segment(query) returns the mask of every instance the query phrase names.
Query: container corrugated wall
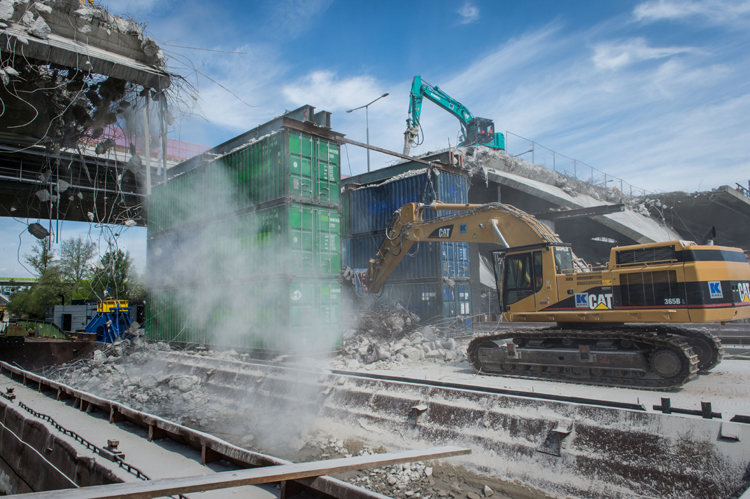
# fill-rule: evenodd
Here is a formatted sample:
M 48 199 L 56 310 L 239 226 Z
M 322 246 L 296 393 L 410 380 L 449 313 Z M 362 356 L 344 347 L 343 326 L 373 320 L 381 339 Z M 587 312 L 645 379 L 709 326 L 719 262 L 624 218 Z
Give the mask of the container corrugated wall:
M 446 277 L 452 279 L 468 279 L 470 275 L 469 254 L 468 243 L 452 242 L 421 242 L 415 244 L 400 262 L 388 279 L 390 281 Z M 352 237 L 349 242 L 349 254 L 350 268 L 367 268 L 370 259 L 375 257 L 384 237 L 380 235 Z
M 471 316 L 471 289 L 469 283 L 456 283 L 452 288 L 447 285 L 438 283 L 399 283 L 393 284 L 385 283 L 382 296 L 378 299 L 378 303 L 393 305 L 399 304 L 420 316 L 423 321 L 441 317 L 450 317 L 463 316 L 467 318 Z
M 337 209 L 293 203 L 216 219 L 213 223 L 179 231 L 174 230 L 149 239 L 148 258 L 150 269 L 149 286 L 154 287 L 220 280 L 230 277 L 234 279 L 257 275 L 282 273 L 297 276 L 337 277 L 341 272 L 340 215 Z
M 430 203 L 436 199 L 444 203 L 463 204 L 468 203 L 468 177 L 444 171 L 430 176 L 425 172 L 376 185 L 359 188 L 348 192 L 349 200 L 349 225 L 352 236 L 383 230 L 388 226 L 395 211 L 407 203 L 417 202 Z M 437 215 L 433 212 L 425 212 L 425 219 L 433 218 Z
M 289 199 L 301 202 L 337 206 L 340 202 L 340 146 L 332 141 L 302 133 L 284 130 L 215 159 L 206 166 L 207 200 L 231 199 L 230 210 L 238 210 L 280 199 Z M 209 216 L 217 215 L 228 205 L 220 202 L 212 204 L 209 200 L 207 207 Z
M 236 286 L 246 299 L 232 299 L 233 286 L 225 285 L 218 288 L 207 287 L 202 290 L 203 300 L 197 302 L 195 293 L 189 289 L 161 289 L 150 294 L 146 314 L 146 337 L 151 340 L 224 346 L 246 349 L 307 353 L 330 351 L 341 345 L 341 284 L 336 280 L 294 279 L 280 278 L 244 283 Z

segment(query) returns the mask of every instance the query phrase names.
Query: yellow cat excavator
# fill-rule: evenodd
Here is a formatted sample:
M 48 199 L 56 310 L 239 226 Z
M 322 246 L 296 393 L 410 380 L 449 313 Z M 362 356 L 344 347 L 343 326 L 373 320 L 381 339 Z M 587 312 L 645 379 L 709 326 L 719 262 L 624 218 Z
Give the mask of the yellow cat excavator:
M 593 268 L 574 255 L 571 248 L 538 219 L 512 206 L 498 203 L 481 205 L 431 204 L 409 203 L 397 211 L 375 258 L 371 259 L 364 284 L 369 292 L 376 293 L 416 241 L 494 243 L 502 247 L 492 253 L 498 294 L 507 322 L 549 322 L 557 325 L 546 329 L 522 329 L 477 337 L 468 345 L 467 354 L 472 367 L 481 374 L 538 378 L 612 386 L 669 389 L 680 386 L 700 372 L 708 371 L 720 362 L 724 351 L 718 338 L 705 331 L 679 328 L 668 323 L 695 323 L 724 322 L 750 318 L 750 264 L 741 249 L 675 241 L 612 248 L 607 267 Z M 449 211 L 446 215 L 423 220 L 426 211 Z

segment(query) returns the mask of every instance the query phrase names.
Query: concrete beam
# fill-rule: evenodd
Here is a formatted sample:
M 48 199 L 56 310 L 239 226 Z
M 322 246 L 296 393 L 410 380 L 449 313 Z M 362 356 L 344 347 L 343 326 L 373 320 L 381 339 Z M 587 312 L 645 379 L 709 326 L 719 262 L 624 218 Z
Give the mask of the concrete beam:
M 495 169 L 488 169 L 487 172 L 489 180 L 512 188 L 544 200 L 562 208 L 573 209 L 593 208 L 604 205 L 612 205 L 614 204 L 582 194 L 573 196 L 558 187 Z M 592 216 L 591 218 L 640 244 L 682 239 L 678 233 L 671 229 L 659 224 L 650 218 L 629 210 L 598 216 Z
M 45 39 L 36 38 L 28 35 L 27 31 L 14 27 L 0 29 L 0 46 L 3 52 L 9 51 L 26 58 L 58 64 L 63 66 L 85 70 L 90 69 L 92 73 L 113 77 L 141 85 L 145 87 L 160 90 L 166 89 L 170 84 L 170 74 L 163 70 L 145 64 L 129 57 L 102 49 L 91 44 L 68 38 L 52 33 Z M 17 40 L 19 35 L 23 37 L 28 41 L 27 45 Z

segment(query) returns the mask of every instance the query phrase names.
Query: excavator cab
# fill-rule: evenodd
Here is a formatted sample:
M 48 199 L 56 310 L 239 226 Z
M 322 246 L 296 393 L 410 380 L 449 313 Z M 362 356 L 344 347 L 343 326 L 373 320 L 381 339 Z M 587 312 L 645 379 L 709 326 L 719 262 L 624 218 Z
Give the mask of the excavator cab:
M 498 293 L 502 309 L 507 312 L 534 312 L 542 310 L 557 301 L 557 283 L 556 275 L 572 270 L 572 256 L 569 246 L 559 246 L 542 245 L 520 251 L 497 250 L 493 252 Z
M 495 128 L 493 120 L 484 118 L 473 118 L 467 125 L 466 136 L 464 145 L 481 144 L 498 149 L 504 149 L 504 138 L 503 134 L 495 132 Z
M 466 145 L 481 144 L 487 144 L 494 141 L 494 124 L 493 120 L 482 118 L 474 118 L 468 123 L 467 130 Z

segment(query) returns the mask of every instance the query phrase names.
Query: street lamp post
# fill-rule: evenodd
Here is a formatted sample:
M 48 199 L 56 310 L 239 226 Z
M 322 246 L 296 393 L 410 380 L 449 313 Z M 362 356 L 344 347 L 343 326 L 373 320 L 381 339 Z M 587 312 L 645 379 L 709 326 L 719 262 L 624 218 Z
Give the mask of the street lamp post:
M 370 145 L 369 140 L 369 106 L 381 99 L 389 95 L 389 93 L 384 93 L 384 94 L 367 104 L 363 106 L 345 111 L 348 113 L 364 108 L 365 108 L 366 112 L 366 142 L 368 146 Z M 367 168 L 368 174 L 370 171 L 370 151 L 368 147 L 367 152 Z

